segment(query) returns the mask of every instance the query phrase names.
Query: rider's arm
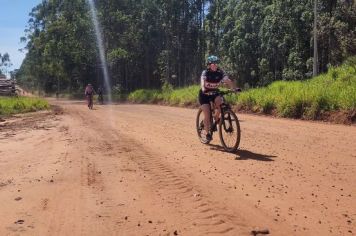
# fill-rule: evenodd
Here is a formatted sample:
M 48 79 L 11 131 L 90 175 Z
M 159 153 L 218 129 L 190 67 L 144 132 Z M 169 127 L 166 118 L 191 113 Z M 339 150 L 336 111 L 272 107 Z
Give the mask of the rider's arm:
M 228 78 L 229 79 L 226 79 L 224 83 L 228 85 L 230 89 L 234 91 L 235 92 L 240 92 L 242 91 L 241 88 L 237 87 L 233 80 L 232 80 Z
M 234 82 L 230 79 L 228 77 L 224 80 L 223 80 L 225 84 L 227 84 L 230 89 L 233 90 L 237 87 L 236 86 Z
M 225 72 L 223 72 L 223 76 L 222 83 L 226 84 L 231 90 L 234 90 L 236 87 L 235 83 L 231 80 Z

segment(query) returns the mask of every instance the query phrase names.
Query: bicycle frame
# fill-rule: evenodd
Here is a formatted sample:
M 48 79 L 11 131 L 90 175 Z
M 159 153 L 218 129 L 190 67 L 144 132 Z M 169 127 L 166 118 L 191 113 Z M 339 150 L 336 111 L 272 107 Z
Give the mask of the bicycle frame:
M 216 131 L 218 131 L 214 128 L 218 125 L 218 122 L 217 124 L 214 116 L 213 116 L 216 110 L 215 104 L 214 101 L 211 101 L 210 104 L 210 130 L 211 134 Z M 220 109 L 219 122 L 223 121 L 223 117 L 224 111 L 229 110 L 231 110 L 231 106 L 229 104 L 225 103 L 225 99 L 223 95 L 223 94 L 218 95 L 221 96 L 222 100 L 222 104 L 220 106 L 219 111 Z M 226 125 L 224 122 L 223 125 L 226 132 Z M 231 118 L 229 115 L 229 122 L 231 122 Z

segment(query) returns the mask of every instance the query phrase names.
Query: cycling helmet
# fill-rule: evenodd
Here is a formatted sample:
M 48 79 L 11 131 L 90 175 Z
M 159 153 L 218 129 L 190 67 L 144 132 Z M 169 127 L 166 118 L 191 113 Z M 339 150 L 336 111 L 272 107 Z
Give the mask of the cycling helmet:
M 215 64 L 219 63 L 219 58 L 218 57 L 214 55 L 210 55 L 207 59 L 207 63 L 208 65 L 214 63 Z

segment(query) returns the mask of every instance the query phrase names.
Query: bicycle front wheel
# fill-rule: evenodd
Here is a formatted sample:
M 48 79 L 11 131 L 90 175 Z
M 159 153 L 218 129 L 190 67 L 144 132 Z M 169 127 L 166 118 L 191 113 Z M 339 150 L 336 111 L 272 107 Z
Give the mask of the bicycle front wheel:
M 220 122 L 219 125 L 219 134 L 221 143 L 226 151 L 231 152 L 235 152 L 239 146 L 241 135 L 240 125 L 237 117 L 235 113 L 231 110 L 225 110 L 221 116 Z

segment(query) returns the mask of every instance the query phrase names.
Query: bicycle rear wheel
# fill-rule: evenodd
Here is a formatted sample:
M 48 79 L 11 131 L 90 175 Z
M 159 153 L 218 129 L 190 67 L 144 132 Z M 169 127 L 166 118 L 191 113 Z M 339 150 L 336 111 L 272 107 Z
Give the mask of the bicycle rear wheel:
M 239 123 L 238 119 L 236 115 L 232 110 L 228 109 L 229 110 L 224 110 L 222 116 L 221 114 L 222 119 L 220 119 L 219 128 L 219 134 L 221 143 L 226 151 L 231 152 L 235 152 L 237 149 L 239 145 L 241 136 L 241 132 Z
M 204 115 L 201 108 L 199 108 L 196 119 L 196 127 L 197 133 L 201 143 L 207 144 L 210 143 L 211 140 L 207 140 L 204 136 L 203 138 L 202 132 L 204 129 Z
M 89 106 L 88 104 L 89 109 L 93 109 L 93 98 L 91 97 L 89 97 Z

